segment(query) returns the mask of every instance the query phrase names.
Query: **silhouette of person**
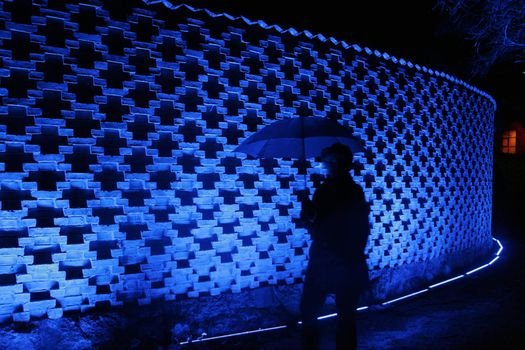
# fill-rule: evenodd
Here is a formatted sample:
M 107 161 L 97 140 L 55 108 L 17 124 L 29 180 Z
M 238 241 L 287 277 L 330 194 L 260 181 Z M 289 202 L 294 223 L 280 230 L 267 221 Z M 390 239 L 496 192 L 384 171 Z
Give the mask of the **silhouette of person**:
M 359 296 L 368 285 L 368 271 L 364 251 L 370 231 L 368 216 L 370 209 L 361 187 L 356 184 L 349 173 L 352 165 L 353 155 L 348 147 L 339 142 L 322 150 L 321 160 L 327 171 L 327 178 L 316 190 L 311 201 L 307 198 L 302 201 L 301 217 L 312 236 L 312 241 L 300 305 L 302 322 L 301 335 L 304 349 L 319 349 L 319 332 L 317 320 L 328 294 L 335 294 L 337 314 L 336 345 L 338 350 L 347 350 L 356 349 L 357 344 L 356 323 L 356 310 Z

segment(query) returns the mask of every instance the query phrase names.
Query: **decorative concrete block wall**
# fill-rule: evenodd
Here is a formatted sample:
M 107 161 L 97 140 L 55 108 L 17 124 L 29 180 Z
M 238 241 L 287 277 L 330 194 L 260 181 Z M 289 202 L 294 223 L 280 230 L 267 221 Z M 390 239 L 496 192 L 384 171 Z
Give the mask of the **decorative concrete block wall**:
M 310 236 L 297 220 L 300 207 L 296 197 L 303 189 L 303 171 L 312 189 L 322 181 L 323 173 L 315 159 L 305 166 L 291 159 L 253 159 L 232 151 L 241 141 L 272 121 L 284 118 L 316 116 L 336 119 L 366 142 L 366 153 L 356 155 L 353 176 L 363 187 L 373 210 L 370 216 L 372 232 L 366 251 L 371 274 L 383 288 L 375 293 L 379 298 L 409 288 L 400 282 L 408 275 L 422 277 L 420 267 L 433 265 L 434 272 L 465 264 L 469 256 L 477 257 L 491 249 L 492 143 L 494 101 L 486 94 L 450 76 L 377 52 L 323 37 L 160 2 L 150 5 L 137 1 L 95 1 L 78 2 L 8 0 L 0 3 L 0 183 L 0 319 L 26 321 L 37 316 L 59 317 L 65 313 L 130 303 L 147 304 L 157 299 L 166 301 L 239 292 L 276 284 L 300 285 L 306 265 Z

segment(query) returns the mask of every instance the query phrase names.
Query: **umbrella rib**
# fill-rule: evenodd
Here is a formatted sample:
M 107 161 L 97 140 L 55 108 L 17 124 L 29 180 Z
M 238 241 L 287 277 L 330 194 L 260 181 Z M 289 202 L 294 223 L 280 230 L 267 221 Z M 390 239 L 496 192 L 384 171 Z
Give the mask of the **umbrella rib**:
M 259 156 L 264 155 L 264 152 L 266 149 L 270 140 L 271 139 L 267 139 L 264 143 L 263 147 L 261 149 L 258 153 L 257 155 Z
M 347 145 L 354 153 L 359 152 L 363 152 L 362 147 L 361 140 L 357 138 L 337 122 L 329 122 L 326 118 L 314 117 L 308 118 L 301 117 L 280 120 L 263 128 L 250 136 L 239 145 L 236 150 L 261 158 L 266 157 L 280 158 L 285 157 L 298 158 L 304 162 L 308 158 L 317 156 L 323 147 L 329 146 L 335 142 L 337 142 Z

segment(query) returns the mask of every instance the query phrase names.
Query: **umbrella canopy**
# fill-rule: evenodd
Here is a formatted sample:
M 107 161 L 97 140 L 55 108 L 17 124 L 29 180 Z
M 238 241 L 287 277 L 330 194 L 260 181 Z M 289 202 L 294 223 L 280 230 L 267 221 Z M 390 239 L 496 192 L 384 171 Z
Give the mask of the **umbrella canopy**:
M 364 151 L 364 144 L 361 140 L 352 135 L 349 129 L 343 126 L 336 121 L 327 118 L 315 117 L 300 117 L 296 118 L 289 118 L 277 121 L 267 126 L 253 134 L 241 143 L 234 151 L 245 153 L 258 158 L 285 158 L 306 159 L 320 156 L 323 149 L 336 143 L 341 143 L 347 146 L 355 153 Z

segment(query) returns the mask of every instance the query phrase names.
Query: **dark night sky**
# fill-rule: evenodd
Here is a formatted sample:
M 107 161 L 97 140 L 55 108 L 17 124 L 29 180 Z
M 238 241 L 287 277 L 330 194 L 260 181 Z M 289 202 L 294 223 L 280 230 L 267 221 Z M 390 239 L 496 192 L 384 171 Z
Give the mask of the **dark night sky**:
M 498 111 L 496 115 L 496 125 L 504 125 L 506 120 L 520 118 L 525 120 L 525 74 L 522 74 L 523 68 L 513 64 L 505 63 L 494 66 L 487 76 L 469 81 L 468 74 L 469 57 L 473 55 L 472 45 L 459 34 L 450 31 L 446 18 L 433 9 L 436 0 L 406 1 L 348 1 L 324 0 L 316 2 L 281 0 L 246 1 L 188 0 L 183 1 L 171 0 L 172 3 L 185 3 L 198 8 L 206 8 L 218 13 L 225 12 L 235 16 L 242 15 L 253 20 L 263 20 L 269 24 L 277 24 L 284 28 L 292 27 L 298 30 L 308 30 L 314 34 L 318 33 L 364 47 L 369 47 L 424 66 L 451 74 L 472 84 L 491 94 L 498 102 Z M 286 8 L 282 6 L 286 2 Z
M 282 0 L 246 1 L 230 0 L 232 1 L 194 0 L 178 1 L 172 0 L 173 3 L 186 3 L 198 8 L 207 8 L 215 12 L 224 12 L 234 15 L 241 15 L 254 20 L 262 19 L 269 24 L 277 24 L 284 28 L 292 27 L 298 30 L 308 30 L 315 34 L 319 33 L 345 41 L 350 44 L 356 44 L 369 47 L 420 64 L 431 63 L 444 58 L 428 57 L 433 54 L 428 51 L 427 47 L 434 46 L 441 47 L 443 43 L 432 33 L 440 18 L 432 11 L 433 1 L 423 1 L 411 2 L 410 7 L 402 2 L 378 1 L 355 1 L 349 2 L 330 0 L 314 2 Z M 440 69 L 434 63 L 433 68 Z M 287 3 L 286 9 L 281 5 Z

